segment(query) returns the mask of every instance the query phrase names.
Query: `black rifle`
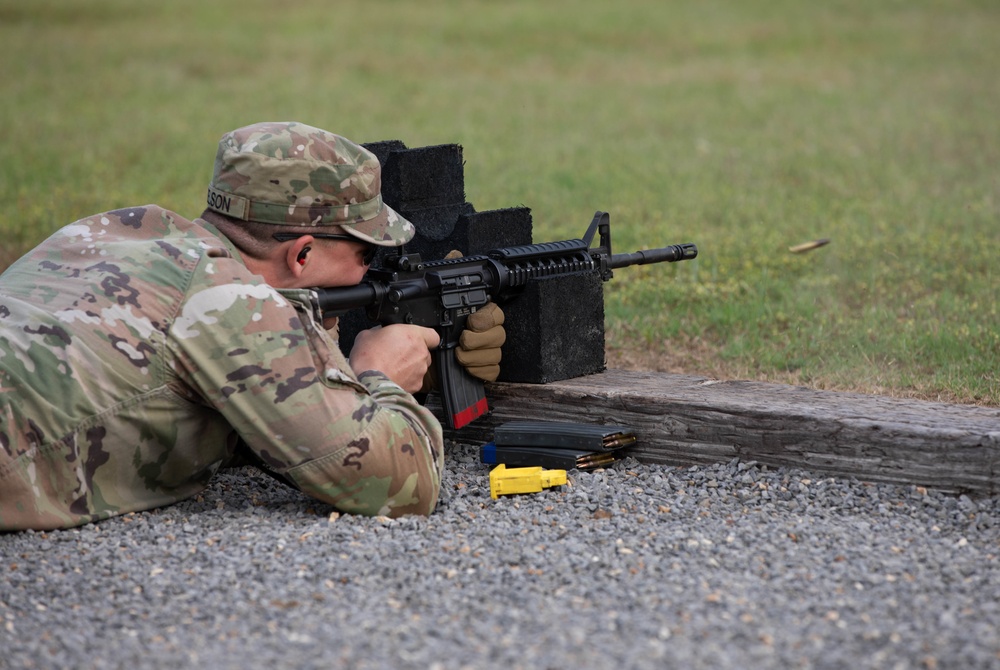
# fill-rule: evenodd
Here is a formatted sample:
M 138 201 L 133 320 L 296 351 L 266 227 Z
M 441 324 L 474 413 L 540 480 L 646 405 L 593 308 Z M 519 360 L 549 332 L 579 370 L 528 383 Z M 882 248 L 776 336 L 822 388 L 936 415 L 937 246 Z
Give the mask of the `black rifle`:
M 596 271 L 604 282 L 611 279 L 613 269 L 636 265 L 693 259 L 698 255 L 696 246 L 690 243 L 625 254 L 611 254 L 609 214 L 597 211 L 584 238 L 495 249 L 486 254 L 423 262 L 416 253 L 388 256 L 381 267 L 369 270 L 364 281 L 356 286 L 318 289 L 323 318 L 341 315 L 352 309 L 365 307 L 368 319 L 383 325 L 404 323 L 436 328 L 442 341 L 434 353 L 434 361 L 447 422 L 450 428 L 460 428 L 488 412 L 483 382 L 469 374 L 457 361 L 454 350 L 469 316 L 489 302 L 514 297 L 529 280 L 550 276 Z M 595 232 L 600 234 L 600 247 L 590 248 Z

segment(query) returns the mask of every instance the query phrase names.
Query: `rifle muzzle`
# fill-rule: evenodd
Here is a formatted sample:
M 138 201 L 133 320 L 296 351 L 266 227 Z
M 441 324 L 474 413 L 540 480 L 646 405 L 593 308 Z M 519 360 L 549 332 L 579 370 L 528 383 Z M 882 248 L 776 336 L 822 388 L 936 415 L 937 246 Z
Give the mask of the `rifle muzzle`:
M 672 245 L 662 248 L 612 255 L 609 262 L 609 267 L 613 269 L 637 265 L 665 262 L 673 262 L 694 259 L 698 253 L 696 245 L 691 243 Z

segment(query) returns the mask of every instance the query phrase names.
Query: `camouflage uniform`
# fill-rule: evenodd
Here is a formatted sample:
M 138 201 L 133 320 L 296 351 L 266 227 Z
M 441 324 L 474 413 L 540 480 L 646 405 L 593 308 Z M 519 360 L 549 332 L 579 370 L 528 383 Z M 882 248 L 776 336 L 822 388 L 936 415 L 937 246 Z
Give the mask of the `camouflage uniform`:
M 307 289 L 277 290 L 246 268 L 237 249 L 207 221 L 191 221 L 153 205 L 93 215 L 60 230 L 0 275 L 0 529 L 71 527 L 118 514 L 157 507 L 197 495 L 231 454 L 240 438 L 264 464 L 304 492 L 344 511 L 375 515 L 429 514 L 437 503 L 443 459 L 441 428 L 433 415 L 379 371 L 354 374 L 331 336 L 321 327 L 315 293 Z M 358 226 L 367 234 L 399 226 L 383 208 L 378 226 Z

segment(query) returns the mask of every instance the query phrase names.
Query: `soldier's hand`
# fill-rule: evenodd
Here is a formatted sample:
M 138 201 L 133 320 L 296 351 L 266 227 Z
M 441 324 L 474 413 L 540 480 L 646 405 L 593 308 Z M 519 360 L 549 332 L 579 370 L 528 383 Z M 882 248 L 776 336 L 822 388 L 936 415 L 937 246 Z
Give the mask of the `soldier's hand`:
M 431 363 L 431 349 L 437 347 L 440 342 L 440 337 L 434 329 L 400 323 L 362 331 L 357 335 L 349 360 L 352 369 L 357 373 L 369 370 L 378 370 L 387 375 L 391 380 L 410 393 L 418 392 Z
M 460 334 L 459 345 L 456 349 L 456 358 L 472 375 L 484 381 L 494 382 L 500 373 L 501 348 L 507 338 L 504 327 L 504 313 L 496 303 L 491 302 L 469 316 L 465 330 Z

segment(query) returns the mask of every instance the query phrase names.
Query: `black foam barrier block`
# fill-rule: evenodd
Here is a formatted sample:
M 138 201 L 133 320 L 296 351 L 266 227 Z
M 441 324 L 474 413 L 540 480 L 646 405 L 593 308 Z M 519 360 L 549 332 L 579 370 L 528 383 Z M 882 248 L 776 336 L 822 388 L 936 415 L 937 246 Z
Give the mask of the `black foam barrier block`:
M 440 246 L 436 243 L 443 243 L 447 247 L 447 242 L 455 236 L 455 227 L 460 217 L 474 213 L 474 208 L 471 204 L 464 202 L 424 208 L 410 208 L 400 207 L 397 211 L 415 225 L 416 233 L 412 241 L 406 244 L 406 253 L 419 253 L 424 260 L 434 260 L 442 256 L 430 253 L 431 249 Z M 444 253 L 455 247 L 451 246 Z
M 492 249 L 530 244 L 532 235 L 532 222 L 530 209 L 521 207 L 475 213 L 469 204 L 466 209 L 452 219 L 456 208 L 434 208 L 405 213 L 418 230 L 412 241 L 406 245 L 406 253 L 418 253 L 424 261 L 441 259 L 454 249 L 466 256 L 484 254 Z
M 463 216 L 474 212 L 472 205 L 464 202 L 451 205 L 407 211 L 397 208 L 398 213 L 415 225 L 416 233 L 410 242 L 405 245 L 405 254 L 419 254 L 423 260 L 438 260 L 457 247 L 450 241 L 455 233 L 456 223 Z M 394 247 L 385 247 L 378 250 L 371 266 L 375 268 L 383 265 L 385 256 L 399 254 L 401 249 Z
M 394 151 L 401 151 L 407 149 L 406 145 L 400 140 L 385 140 L 376 142 L 364 143 L 362 146 L 373 153 L 379 161 L 380 165 L 384 166 L 387 161 L 389 154 Z
M 383 198 L 393 208 L 399 210 L 413 210 L 465 202 L 464 165 L 461 145 L 451 144 L 401 150 L 389 150 L 382 164 L 382 180 Z
M 597 273 L 588 272 L 542 278 L 528 283 L 518 297 L 501 304 L 505 317 L 506 342 L 503 348 L 499 381 L 530 383 L 547 383 L 599 372 L 605 369 L 604 315 L 603 284 Z
M 532 240 L 532 220 L 530 208 L 524 207 L 511 208 L 472 213 L 459 216 L 452 239 L 458 244 L 458 249 L 466 255 L 484 254 L 493 249 L 531 244 Z

